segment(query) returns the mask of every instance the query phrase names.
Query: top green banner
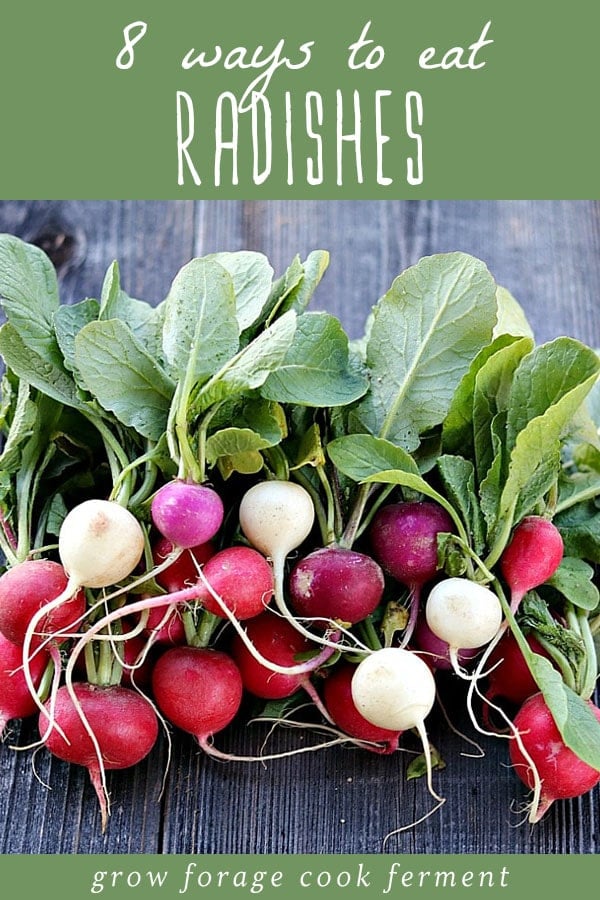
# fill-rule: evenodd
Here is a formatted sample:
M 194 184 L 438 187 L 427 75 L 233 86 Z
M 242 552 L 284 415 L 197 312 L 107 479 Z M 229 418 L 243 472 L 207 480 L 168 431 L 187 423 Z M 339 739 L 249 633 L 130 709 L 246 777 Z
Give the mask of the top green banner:
M 5 4 L 0 14 L 1 197 L 5 199 L 566 199 L 598 199 L 599 134 L 595 121 L 600 6 L 580 0 L 550 10 L 547 3 L 518 0 L 421 0 L 417 2 L 305 0 L 301 4 L 261 0 L 212 4 L 175 0 L 125 0 L 94 3 L 59 0 L 42 4 Z

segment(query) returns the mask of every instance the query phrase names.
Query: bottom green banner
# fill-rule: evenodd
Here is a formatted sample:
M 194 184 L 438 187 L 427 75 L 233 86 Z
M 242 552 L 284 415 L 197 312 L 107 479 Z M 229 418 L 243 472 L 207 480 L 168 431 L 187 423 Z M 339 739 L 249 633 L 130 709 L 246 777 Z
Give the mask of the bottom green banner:
M 589 883 L 600 874 L 600 864 L 594 855 L 549 856 L 531 855 L 208 855 L 201 856 L 181 855 L 54 855 L 40 856 L 10 855 L 2 857 L 0 875 L 5 895 L 12 889 L 23 897 L 50 885 L 59 886 L 61 900 L 75 900 L 87 896 L 102 895 L 102 900 L 119 900 L 151 897 L 160 900 L 211 898 L 241 898 L 247 895 L 260 895 L 265 898 L 318 896 L 376 897 L 429 898 L 488 896 L 524 897 L 526 891 L 570 891 L 575 883 Z

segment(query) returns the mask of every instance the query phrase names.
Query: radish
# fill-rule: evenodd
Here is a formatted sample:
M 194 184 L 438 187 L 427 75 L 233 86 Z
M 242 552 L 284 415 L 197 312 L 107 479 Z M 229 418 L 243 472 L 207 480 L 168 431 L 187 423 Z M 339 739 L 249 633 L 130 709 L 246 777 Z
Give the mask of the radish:
M 417 653 L 398 647 L 387 647 L 370 653 L 357 666 L 351 682 L 352 699 L 359 713 L 373 725 L 393 731 L 416 729 L 422 742 L 427 768 L 427 782 L 430 793 L 440 804 L 444 801 L 435 792 L 432 785 L 432 768 L 431 753 L 424 722 L 431 711 L 436 698 L 436 683 L 430 668 Z
M 232 655 L 240 671 L 244 687 L 249 692 L 258 697 L 265 699 L 279 699 L 290 696 L 301 687 L 305 688 L 311 697 L 315 699 L 314 688 L 308 677 L 313 668 L 308 660 L 305 666 L 300 666 L 300 671 L 293 670 L 300 656 L 317 649 L 316 645 L 298 631 L 285 619 L 271 613 L 265 613 L 249 621 L 246 626 L 246 636 L 259 658 L 237 634 L 233 639 L 231 649 Z M 281 671 L 275 671 L 261 662 L 261 658 L 277 665 Z M 286 675 L 287 668 L 293 671 Z
M 217 553 L 204 565 L 203 575 L 213 592 L 217 593 L 227 608 L 241 621 L 258 615 L 264 611 L 273 595 L 274 589 L 274 578 L 272 568 L 263 555 L 256 550 L 245 546 L 232 546 Z M 210 590 L 205 587 L 205 593 L 200 595 L 199 599 L 206 610 L 223 618 L 227 618 L 222 606 L 216 602 Z
M 104 770 L 122 769 L 135 765 L 149 754 L 158 736 L 158 723 L 156 715 L 149 701 L 135 691 L 118 685 L 99 686 L 81 682 L 73 684 L 70 690 L 65 686 L 61 687 L 54 698 L 46 702 L 47 715 L 55 725 L 44 736 L 44 744 L 51 753 L 61 759 L 87 768 L 100 805 L 103 831 L 105 830 L 109 808 L 104 781 Z M 45 717 L 40 716 L 40 732 Z
M 155 579 L 158 584 L 170 593 L 196 583 L 198 576 L 198 568 L 209 560 L 217 552 L 213 542 L 208 541 L 202 544 L 189 548 L 184 549 L 176 559 L 165 569 L 156 574 Z M 159 566 L 171 556 L 175 548 L 172 542 L 166 538 L 161 536 L 153 543 L 152 554 L 155 566 Z
M 454 525 L 448 513 L 436 503 L 431 501 L 404 501 L 383 506 L 374 517 L 369 533 L 373 554 L 384 570 L 395 579 L 410 589 L 410 617 L 403 636 L 402 647 L 409 643 L 417 621 L 423 587 L 436 576 L 438 569 L 438 534 L 454 532 Z
M 38 708 L 29 690 L 22 671 L 22 652 L 19 646 L 0 634 L 0 735 L 2 735 L 7 722 L 13 719 L 21 719 L 33 715 Z M 39 651 L 32 659 L 30 668 L 32 680 L 37 689 L 49 661 L 49 655 L 43 651 Z
M 59 536 L 59 554 L 61 561 L 73 584 L 79 587 L 99 588 L 115 584 L 125 578 L 135 569 L 143 554 L 145 542 L 143 531 L 138 521 L 127 509 L 115 502 L 98 499 L 92 499 L 83 502 L 72 509 L 65 518 L 61 526 Z
M 166 484 L 157 491 L 152 500 L 151 507 L 151 518 L 159 532 L 177 547 L 188 549 L 207 542 L 215 536 L 222 524 L 224 515 L 224 506 L 220 497 L 211 487 L 181 480 L 176 480 Z
M 514 723 L 520 734 L 521 740 L 531 760 L 527 761 L 516 741 L 510 741 L 510 758 L 516 774 L 528 788 L 534 789 L 536 780 L 531 763 L 535 766 L 538 778 L 542 784 L 538 802 L 534 799 L 530 812 L 529 821 L 533 824 L 541 819 L 555 800 L 575 798 L 588 792 L 600 783 L 600 772 L 582 761 L 564 743 L 552 716 L 541 693 L 536 693 L 526 700 L 516 715 Z M 589 701 L 589 705 L 596 719 L 600 722 L 600 709 Z
M 436 636 L 428 625 L 424 615 L 420 615 L 413 636 L 412 643 L 415 649 L 420 650 L 426 661 L 436 670 L 446 671 L 453 669 L 450 657 L 450 648 L 447 642 Z M 463 665 L 467 664 L 478 655 L 479 649 L 461 649 L 457 653 L 458 664 Z
M 310 536 L 315 520 L 315 508 L 309 493 L 301 485 L 287 481 L 274 480 L 259 482 L 249 489 L 242 498 L 239 511 L 240 527 L 251 544 L 272 560 L 275 584 L 275 603 L 282 614 L 303 636 L 328 644 L 325 638 L 317 638 L 294 617 L 287 606 L 284 594 L 284 584 L 285 562 L 290 552 L 300 546 Z
M 512 632 L 506 631 L 485 662 L 490 671 L 487 677 L 488 687 L 485 692 L 485 698 L 490 701 L 500 698 L 519 706 L 533 694 L 538 693 L 539 689 L 531 673 L 524 656 Z M 529 634 L 524 637 L 532 651 L 547 658 L 545 650 L 533 634 Z
M 292 607 L 299 616 L 307 619 L 320 618 L 326 621 L 336 620 L 351 624 L 361 621 L 374 612 L 381 600 L 385 585 L 383 572 L 378 564 L 370 557 L 354 550 L 330 546 L 312 552 L 297 563 L 290 574 L 289 589 Z
M 462 577 L 451 577 L 437 583 L 431 590 L 426 601 L 425 612 L 427 624 L 434 634 L 449 645 L 449 654 L 453 669 L 459 674 L 458 651 L 480 648 L 489 643 L 497 634 L 502 623 L 503 616 L 501 604 L 495 593 L 483 585 Z
M 68 576 L 67 584 L 51 601 L 35 613 L 29 622 L 23 642 L 24 675 L 31 693 L 37 697 L 30 673 L 31 646 L 40 624 L 49 613 L 53 615 L 83 587 L 100 588 L 115 584 L 129 575 L 139 563 L 145 549 L 145 536 L 141 525 L 131 513 L 116 502 L 99 499 L 90 499 L 72 508 L 63 521 L 59 532 L 58 549 L 61 562 Z M 37 700 L 38 707 L 44 715 L 46 708 Z
M 144 634 L 151 639 L 153 643 L 176 646 L 186 644 L 186 635 L 184 623 L 179 610 L 176 606 L 166 603 L 160 606 L 154 606 L 147 611 L 147 616 L 144 628 Z
M 562 560 L 564 552 L 564 544 L 560 533 L 554 524 L 546 518 L 532 515 L 524 518 L 515 528 L 511 539 L 500 559 L 501 572 L 511 591 L 511 611 L 516 611 L 525 593 L 547 581 L 556 571 Z
M 0 632 L 9 640 L 16 644 L 23 645 L 28 627 L 35 614 L 40 613 L 36 626 L 39 634 L 49 635 L 69 631 L 85 612 L 85 596 L 82 590 L 76 591 L 58 607 L 49 607 L 48 604 L 67 589 L 68 579 L 64 569 L 59 563 L 45 559 L 31 559 L 17 564 L 5 572 L 0 578 Z M 44 607 L 48 607 L 46 616 L 41 613 Z M 37 635 L 34 635 L 34 643 L 37 643 Z
M 348 663 L 336 664 L 324 680 L 323 687 L 323 697 L 325 706 L 333 722 L 347 734 L 361 741 L 369 742 L 364 746 L 373 751 L 388 754 L 397 750 L 399 738 L 403 731 L 384 728 L 371 724 L 357 709 L 352 696 L 352 679 L 357 666 Z M 369 747 L 369 743 L 383 745 L 378 747 Z
M 241 675 L 233 659 L 224 652 L 212 649 L 189 647 L 177 647 L 168 650 L 160 656 L 154 667 L 152 675 L 152 690 L 160 710 L 173 725 L 193 735 L 204 750 L 210 753 L 210 738 L 231 723 L 237 713 L 241 703 L 243 689 Z

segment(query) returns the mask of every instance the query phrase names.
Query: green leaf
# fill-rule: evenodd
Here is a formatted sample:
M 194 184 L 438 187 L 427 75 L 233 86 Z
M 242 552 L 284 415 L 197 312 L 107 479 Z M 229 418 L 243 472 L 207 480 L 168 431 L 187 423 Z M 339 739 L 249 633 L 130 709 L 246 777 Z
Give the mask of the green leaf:
M 28 382 L 42 393 L 52 398 L 58 402 L 79 409 L 84 409 L 85 405 L 70 374 L 65 370 L 63 364 L 56 364 L 38 355 L 23 340 L 21 336 L 11 323 L 5 323 L 0 330 L 0 353 L 4 359 L 6 365 L 20 378 Z
M 75 340 L 75 359 L 77 367 L 88 389 L 104 409 L 110 411 L 126 426 L 131 427 L 150 440 L 158 440 L 166 429 L 168 412 L 174 389 L 174 384 L 167 375 L 134 336 L 126 324 L 119 319 L 91 322 L 80 331 Z
M 498 310 L 498 320 L 494 329 L 494 339 L 500 335 L 524 336 L 530 338 L 534 337 L 533 331 L 524 311 L 518 302 L 506 288 L 498 285 L 496 295 Z
M 207 382 L 194 392 L 191 408 L 191 415 L 197 415 L 215 403 L 249 393 L 261 387 L 271 373 L 281 365 L 292 343 L 296 329 L 297 316 L 292 311 L 279 318 L 232 358 Z
M 580 502 L 557 514 L 552 520 L 559 530 L 563 539 L 566 554 L 583 558 L 600 565 L 600 510 L 592 501 Z
M 460 453 L 464 455 L 472 455 L 474 438 L 473 431 L 473 400 L 476 378 L 479 372 L 491 357 L 506 347 L 514 343 L 516 339 L 509 335 L 500 335 L 490 344 L 481 349 L 460 381 L 451 401 L 448 413 L 443 423 L 442 432 L 443 450 L 449 453 Z
M 298 317 L 296 333 L 289 349 L 281 364 L 270 374 L 261 391 L 262 397 L 284 403 L 291 403 L 315 407 L 330 407 L 348 404 L 363 396 L 368 386 L 367 380 L 349 367 L 348 339 L 338 319 L 325 312 L 305 313 Z
M 494 460 L 496 452 L 491 436 L 494 422 L 498 414 L 508 411 L 514 375 L 521 362 L 534 348 L 531 339 L 523 338 L 499 349 L 484 363 L 476 375 L 473 396 L 473 425 L 475 466 L 479 481 L 484 479 Z
M 560 471 L 560 441 L 570 421 L 582 404 L 597 378 L 600 362 L 597 356 L 590 348 L 570 338 L 561 337 L 537 348 L 523 358 L 515 373 L 510 393 L 506 424 L 506 434 L 501 448 L 496 450 L 496 461 L 499 453 L 503 453 L 502 481 L 493 487 L 499 497 L 496 509 L 492 510 L 494 497 L 490 491 L 486 502 L 481 501 L 489 523 L 492 542 L 499 533 L 505 534 L 509 523 L 518 520 L 531 511 L 558 479 Z
M 600 360 L 595 352 L 580 342 L 568 337 L 561 337 L 537 347 L 523 359 L 515 373 L 510 394 L 507 427 L 507 446 L 510 450 L 515 444 L 517 437 L 532 420 L 545 414 L 551 408 L 559 407 L 561 425 L 557 435 L 559 438 L 575 412 L 581 405 L 597 379 L 600 366 Z
M 597 586 L 593 583 L 594 569 L 582 559 L 570 557 L 564 557 L 556 571 L 546 583 L 556 589 L 575 606 L 589 611 L 593 610 L 598 606 L 600 595 Z
M 228 272 L 232 280 L 235 299 L 236 314 L 240 332 L 249 327 L 259 318 L 270 294 L 273 274 L 273 270 L 266 256 L 260 253 L 251 251 L 239 251 L 235 252 L 223 252 L 206 255 L 203 260 L 216 262 Z
M 529 653 L 530 663 L 533 675 L 540 689 L 565 744 L 577 756 L 593 768 L 600 772 L 600 724 L 596 719 L 587 702 L 580 697 L 565 684 L 561 676 L 547 659 L 534 653 Z
M 162 358 L 162 334 L 164 305 L 154 307 L 145 302 L 130 297 L 120 286 L 120 275 L 118 263 L 114 261 L 108 269 L 103 282 L 99 316 L 100 320 L 120 319 L 126 323 L 134 335 L 150 354 L 160 359 Z
M 220 457 L 233 456 L 250 452 L 254 453 L 273 445 L 270 440 L 266 439 L 257 432 L 249 428 L 231 427 L 220 430 L 211 435 L 206 442 L 206 455 L 207 461 L 212 467 Z
M 53 316 L 59 304 L 58 283 L 54 267 L 44 252 L 36 246 L 26 243 L 13 235 L 1 234 L 0 239 L 0 296 L 8 320 L 19 334 L 22 342 L 43 360 L 53 365 L 60 365 L 61 357 L 54 333 Z
M 22 445 L 30 438 L 34 431 L 37 419 L 37 408 L 35 403 L 31 398 L 30 386 L 26 381 L 20 380 L 12 420 L 0 456 L 0 469 L 12 474 L 19 469 L 21 462 L 21 453 Z
M 172 284 L 164 305 L 163 350 L 171 371 L 181 379 L 187 372 L 194 381 L 203 381 L 219 370 L 237 353 L 239 345 L 239 330 L 236 318 L 235 299 L 232 280 L 228 272 L 216 262 L 202 259 L 194 259 L 179 271 Z
M 371 373 L 370 391 L 355 412 L 365 430 L 396 443 L 410 452 L 417 447 L 422 433 L 443 422 L 449 411 L 455 391 L 479 350 L 490 341 L 496 318 L 496 286 L 485 265 L 462 252 L 426 257 L 396 278 L 387 294 L 377 304 L 367 348 L 367 364 Z
M 387 470 L 401 470 L 419 477 L 419 470 L 414 460 L 405 450 L 383 439 L 367 435 L 356 434 L 339 437 L 327 444 L 327 452 L 335 467 L 345 475 L 355 481 L 360 482 L 380 472 Z
M 455 455 L 443 455 L 438 458 L 437 464 L 444 487 L 449 499 L 455 508 L 460 512 L 468 532 L 471 537 L 471 545 L 474 551 L 479 555 L 483 553 L 485 546 L 485 525 L 475 489 L 475 474 L 474 467 L 471 461 Z
M 80 330 L 90 322 L 97 320 L 101 308 L 95 299 L 86 299 L 76 304 L 59 306 L 54 315 L 54 324 L 57 340 L 63 355 L 65 367 L 73 374 L 78 381 L 78 374 L 75 359 L 75 339 Z
M 330 261 L 330 256 L 328 252 L 323 250 L 316 250 L 310 252 L 306 259 L 302 264 L 303 278 L 292 284 L 291 289 L 286 292 L 283 305 L 277 312 L 280 314 L 291 309 L 300 315 L 306 310 L 312 298 L 314 293 L 327 269 Z

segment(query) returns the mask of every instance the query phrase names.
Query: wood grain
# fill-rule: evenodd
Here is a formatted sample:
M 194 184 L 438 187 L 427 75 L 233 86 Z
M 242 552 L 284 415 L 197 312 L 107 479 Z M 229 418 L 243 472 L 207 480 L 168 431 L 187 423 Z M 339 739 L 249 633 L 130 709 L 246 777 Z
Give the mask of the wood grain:
M 64 303 L 98 295 L 105 270 L 113 259 L 119 260 L 122 282 L 129 294 L 156 304 L 164 297 L 178 268 L 193 256 L 220 250 L 253 249 L 265 252 L 279 274 L 298 252 L 303 257 L 315 247 L 330 250 L 332 262 L 312 305 L 338 315 L 352 338 L 360 335 L 369 309 L 400 271 L 425 254 L 460 249 L 484 259 L 498 282 L 510 289 L 524 307 L 540 342 L 565 333 L 600 347 L 600 203 L 589 201 L 437 201 L 339 202 L 286 201 L 254 202 L 13 201 L 0 203 L 0 229 L 41 244 L 52 254 L 59 272 Z M 113 814 L 104 836 L 87 774 L 40 753 L 14 752 L 10 744 L 25 745 L 36 738 L 32 724 L 17 724 L 0 749 L 0 851 L 4 853 L 379 853 L 384 835 L 426 813 L 433 807 L 422 780 L 406 782 L 402 776 L 410 755 L 402 753 L 387 759 L 338 748 L 306 753 L 267 763 L 219 763 L 202 755 L 191 739 L 174 734 L 171 763 L 167 771 L 167 740 L 162 738 L 148 760 L 133 771 L 109 774 Z M 558 804 L 536 828 L 517 823 L 524 817 L 512 807 L 524 800 L 521 788 L 508 767 L 505 742 L 481 739 L 485 758 L 472 758 L 473 747 L 449 729 L 439 713 L 431 719 L 431 736 L 447 763 L 434 780 L 447 799 L 444 807 L 416 828 L 391 836 L 384 849 L 392 853 L 594 853 L 600 851 L 598 790 L 577 801 Z M 257 752 L 265 730 L 237 726 L 219 737 L 219 745 L 240 756 Z M 443 691 L 455 728 L 473 736 L 473 730 L 453 696 L 457 686 L 448 678 Z M 308 743 L 311 738 L 286 730 L 274 735 L 269 747 L 283 752 Z

